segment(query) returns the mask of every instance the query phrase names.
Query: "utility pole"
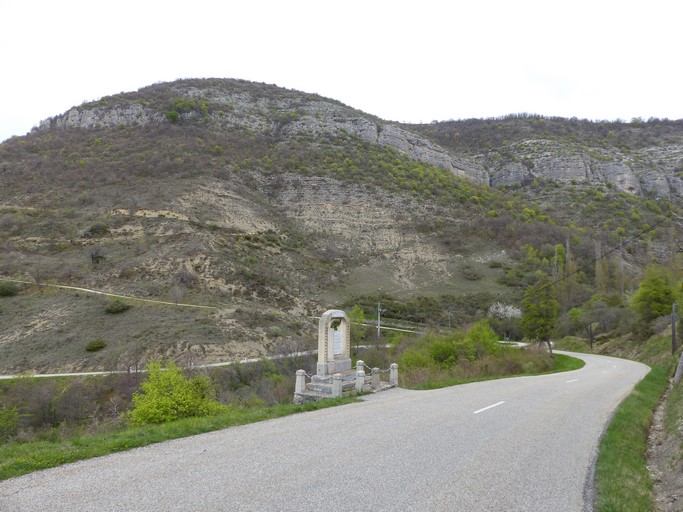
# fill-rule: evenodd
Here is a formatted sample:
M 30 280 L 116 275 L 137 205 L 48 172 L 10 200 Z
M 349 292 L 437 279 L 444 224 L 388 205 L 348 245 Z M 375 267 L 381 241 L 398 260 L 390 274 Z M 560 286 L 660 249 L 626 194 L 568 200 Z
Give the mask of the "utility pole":
M 672 325 L 671 324 L 672 338 L 672 355 L 675 354 L 676 348 L 676 320 L 677 322 L 676 313 L 676 304 L 675 301 L 672 305 L 671 321 Z
M 377 311 L 377 337 L 378 341 L 380 339 L 381 319 L 381 304 L 382 303 L 378 302 Z
M 451 324 L 452 316 L 455 310 L 455 308 L 456 307 L 452 306 L 447 309 L 448 319 L 448 325 L 449 329 L 451 328 Z

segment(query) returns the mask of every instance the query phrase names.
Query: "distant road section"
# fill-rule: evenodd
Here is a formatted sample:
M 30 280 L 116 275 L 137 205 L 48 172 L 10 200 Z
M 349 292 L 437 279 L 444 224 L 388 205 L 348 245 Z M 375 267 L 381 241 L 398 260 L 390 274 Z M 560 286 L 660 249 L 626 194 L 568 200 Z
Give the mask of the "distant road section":
M 159 511 L 311 511 L 315 510 L 432 511 L 527 511 L 582 512 L 592 510 L 592 471 L 599 439 L 615 407 L 650 370 L 642 364 L 603 356 L 573 354 L 587 361 L 583 369 L 565 373 L 482 382 L 431 391 L 392 390 L 367 397 L 362 402 L 176 440 L 0 482 L 0 511 L 109 511 L 132 510 Z

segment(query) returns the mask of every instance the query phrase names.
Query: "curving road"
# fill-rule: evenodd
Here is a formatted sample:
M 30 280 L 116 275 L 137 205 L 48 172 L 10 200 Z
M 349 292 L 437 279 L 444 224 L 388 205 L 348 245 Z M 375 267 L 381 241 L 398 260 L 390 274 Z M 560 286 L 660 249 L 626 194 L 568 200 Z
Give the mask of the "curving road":
M 316 510 L 431 511 L 525 511 L 581 512 L 592 510 L 592 469 L 600 437 L 615 407 L 650 369 L 639 363 L 599 356 L 572 354 L 587 361 L 584 369 L 560 374 L 489 381 L 430 391 L 410 391 L 397 389 L 370 396 L 362 402 L 181 439 L 74 464 L 0 482 L 0 511 L 176 511 L 312 511 Z

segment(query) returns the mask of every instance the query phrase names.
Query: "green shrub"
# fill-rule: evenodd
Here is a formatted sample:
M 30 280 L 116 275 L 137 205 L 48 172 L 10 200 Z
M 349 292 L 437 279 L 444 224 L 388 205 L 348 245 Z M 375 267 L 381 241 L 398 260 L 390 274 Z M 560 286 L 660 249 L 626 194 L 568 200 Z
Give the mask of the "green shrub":
M 173 123 L 178 123 L 180 119 L 180 114 L 176 111 L 169 111 L 165 112 L 166 119 Z
M 8 297 L 17 295 L 19 291 L 19 286 L 15 283 L 4 281 L 0 281 L 0 296 Z
M 106 313 L 111 314 L 116 314 L 123 313 L 132 307 L 129 303 L 117 298 L 110 301 L 107 305 L 105 309 Z
M 190 112 L 196 109 L 198 103 L 193 99 L 178 97 L 180 98 L 174 98 L 172 102 L 172 110 L 180 113 L 183 112 Z
M 428 348 L 429 354 L 432 360 L 437 363 L 442 365 L 449 366 L 455 363 L 457 357 L 456 354 L 456 346 L 451 339 L 435 340 Z
M 91 352 L 95 352 L 101 350 L 107 346 L 107 342 L 104 340 L 100 338 L 99 338 L 89 342 L 86 346 L 86 351 Z
M 0 442 L 5 442 L 11 438 L 16 434 L 20 417 L 19 410 L 13 405 L 2 405 L 0 408 Z
M 429 367 L 433 365 L 433 361 L 429 355 L 417 349 L 408 349 L 400 356 L 398 364 L 400 368 L 411 369 Z
M 499 337 L 492 329 L 487 319 L 484 319 L 473 325 L 467 332 L 465 336 L 465 341 L 470 344 L 475 348 L 478 358 L 486 354 L 496 354 L 500 352 L 501 348 L 500 344 L 498 343 Z
M 160 361 L 150 361 L 147 366 L 148 378 L 142 385 L 141 390 L 133 394 L 133 407 L 127 417 L 129 422 L 134 425 L 157 424 L 187 417 L 205 416 L 218 414 L 226 409 L 216 400 L 214 387 L 206 376 L 197 376 L 189 378 L 183 375 L 180 369 L 170 360 L 164 369 Z

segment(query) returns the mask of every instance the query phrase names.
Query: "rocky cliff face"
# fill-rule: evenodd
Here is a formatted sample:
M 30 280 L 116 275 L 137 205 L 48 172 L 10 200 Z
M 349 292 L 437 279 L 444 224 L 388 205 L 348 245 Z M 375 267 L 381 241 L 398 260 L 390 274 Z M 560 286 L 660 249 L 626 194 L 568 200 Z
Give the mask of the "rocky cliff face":
M 607 186 L 626 193 L 639 195 L 643 194 L 658 197 L 680 196 L 683 189 L 683 178 L 675 174 L 675 168 L 683 163 L 683 145 L 657 150 L 657 163 L 652 160 L 653 147 L 626 154 L 615 148 L 597 150 L 593 148 L 579 147 L 540 140 L 526 140 L 491 152 L 478 158 L 491 175 L 491 186 L 526 186 L 538 178 L 565 184 L 581 184 L 593 186 Z M 508 163 L 499 156 L 505 152 L 506 158 L 516 160 Z M 665 155 L 670 161 L 668 166 L 661 163 Z
M 584 140 L 572 133 L 572 120 L 551 120 L 560 126 L 561 135 L 544 133 L 550 123 L 542 118 L 532 130 L 527 126 L 509 130 L 501 137 L 490 136 L 488 140 L 476 140 L 464 148 L 450 143 L 461 135 L 462 125 L 444 122 L 445 128 L 420 125 L 410 127 L 393 124 L 356 110 L 333 100 L 267 85 L 234 80 L 182 80 L 169 84 L 161 84 L 76 107 L 63 114 L 42 122 L 37 130 L 74 127 L 88 129 L 98 127 L 157 124 L 174 122 L 166 115 L 175 109 L 179 123 L 204 123 L 219 131 L 258 134 L 281 140 L 301 136 L 325 137 L 345 134 L 373 144 L 393 148 L 413 159 L 434 165 L 477 183 L 499 186 L 525 186 L 540 178 L 560 183 L 610 187 L 631 194 L 642 194 L 660 197 L 683 196 L 683 130 L 676 126 L 664 136 L 647 133 L 647 127 L 638 127 L 643 133 L 634 137 L 638 142 L 630 147 L 623 141 L 600 136 L 599 123 L 579 127 Z M 503 121 L 479 121 L 482 132 L 496 133 Z
M 206 105 L 204 111 L 192 110 L 178 113 L 183 122 L 204 121 L 211 123 L 216 130 L 248 130 L 252 132 L 283 138 L 306 134 L 315 136 L 349 134 L 374 144 L 391 147 L 416 160 L 437 166 L 478 183 L 489 184 L 489 175 L 480 164 L 453 155 L 433 142 L 396 125 L 388 123 L 338 103 L 314 96 L 286 94 L 275 89 L 266 97 L 241 90 L 217 87 L 213 81 L 205 87 L 189 85 L 181 81 L 172 85 L 175 98 L 193 98 L 197 103 Z M 122 125 L 143 125 L 170 122 L 161 108 L 173 108 L 149 102 L 130 102 L 129 97 L 123 100 L 102 101 L 75 107 L 63 114 L 46 120 L 40 123 L 38 130 L 48 130 L 52 128 L 77 128 L 114 127 Z

